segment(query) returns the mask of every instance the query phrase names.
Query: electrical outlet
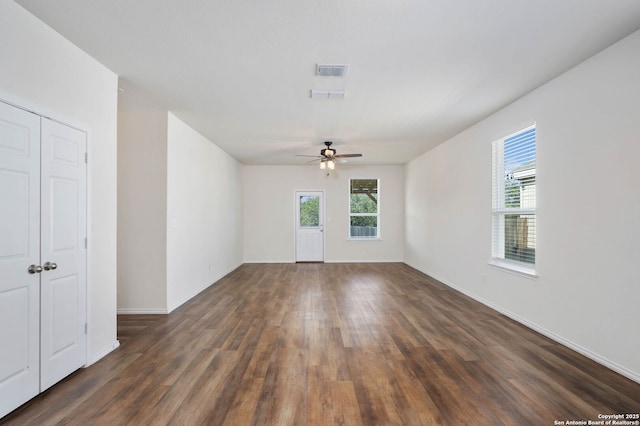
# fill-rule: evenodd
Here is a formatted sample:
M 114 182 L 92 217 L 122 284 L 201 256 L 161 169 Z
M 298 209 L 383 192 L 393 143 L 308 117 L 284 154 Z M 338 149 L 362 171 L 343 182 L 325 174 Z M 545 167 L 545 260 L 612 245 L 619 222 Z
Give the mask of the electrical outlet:
M 486 274 L 482 274 L 482 283 L 485 284 L 486 284 Z

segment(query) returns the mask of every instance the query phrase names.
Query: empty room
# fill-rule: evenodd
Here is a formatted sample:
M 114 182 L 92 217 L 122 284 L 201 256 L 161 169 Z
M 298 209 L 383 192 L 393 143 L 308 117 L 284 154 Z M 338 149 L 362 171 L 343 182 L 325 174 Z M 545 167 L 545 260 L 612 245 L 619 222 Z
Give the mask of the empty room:
M 0 425 L 640 425 L 640 178 L 635 160 L 640 158 L 640 4 L 637 0 L 489 1 L 245 1 L 3 0 L 0 9 Z

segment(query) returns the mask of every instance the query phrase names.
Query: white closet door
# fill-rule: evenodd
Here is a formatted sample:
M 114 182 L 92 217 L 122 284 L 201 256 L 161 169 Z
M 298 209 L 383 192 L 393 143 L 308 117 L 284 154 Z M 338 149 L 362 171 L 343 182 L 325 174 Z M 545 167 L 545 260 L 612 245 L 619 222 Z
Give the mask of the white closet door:
M 27 271 L 30 265 L 39 266 L 40 208 L 40 117 L 0 102 L 0 418 L 39 393 L 39 282 L 40 274 L 36 272 L 32 274 Z
M 42 392 L 86 363 L 86 256 L 85 240 L 86 232 L 86 133 L 43 118 L 42 123 L 42 154 L 41 221 L 41 264 L 43 268 L 41 275 L 41 390 Z

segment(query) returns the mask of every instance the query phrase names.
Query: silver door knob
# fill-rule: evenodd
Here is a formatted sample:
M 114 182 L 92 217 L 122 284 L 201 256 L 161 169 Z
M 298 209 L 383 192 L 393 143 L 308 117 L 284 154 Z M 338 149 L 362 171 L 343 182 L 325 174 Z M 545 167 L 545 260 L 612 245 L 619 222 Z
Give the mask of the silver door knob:
M 33 264 L 28 267 L 28 271 L 30 274 L 41 273 L 43 269 L 42 266 Z
M 43 268 L 45 271 L 54 270 L 57 268 L 57 264 L 55 263 L 49 262 L 45 262 L 43 266 Z

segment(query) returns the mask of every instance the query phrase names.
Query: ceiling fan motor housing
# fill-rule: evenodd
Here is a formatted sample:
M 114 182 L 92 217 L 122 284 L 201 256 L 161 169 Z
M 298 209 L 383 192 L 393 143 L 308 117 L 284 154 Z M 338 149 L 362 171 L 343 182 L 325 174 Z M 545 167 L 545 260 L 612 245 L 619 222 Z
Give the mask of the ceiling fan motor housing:
M 321 155 L 325 157 L 327 156 L 326 154 L 326 150 L 328 149 L 332 152 L 331 156 L 335 156 L 337 152 L 334 148 L 331 148 L 332 142 L 330 141 L 325 141 L 324 144 L 325 144 L 327 148 L 321 150 Z

